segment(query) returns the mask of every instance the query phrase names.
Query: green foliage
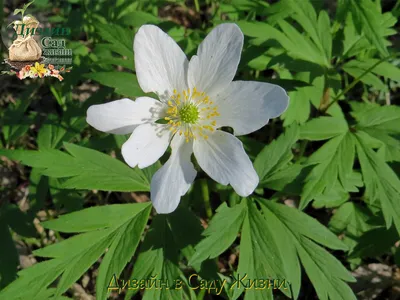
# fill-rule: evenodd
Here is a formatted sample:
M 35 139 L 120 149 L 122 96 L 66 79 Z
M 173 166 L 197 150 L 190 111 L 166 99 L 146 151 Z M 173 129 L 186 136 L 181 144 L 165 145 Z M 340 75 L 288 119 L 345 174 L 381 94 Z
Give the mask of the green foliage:
M 59 150 L 47 149 L 37 151 L 15 150 L 0 150 L 0 154 L 16 160 L 20 160 L 24 164 L 29 166 L 43 169 L 42 174 L 48 176 L 56 178 L 63 178 L 61 186 L 65 189 L 96 189 L 110 191 L 145 191 L 149 190 L 149 182 L 143 171 L 130 168 L 118 160 L 94 150 L 82 147 L 72 144 L 65 143 L 64 145 L 69 154 Z
M 134 252 L 140 240 L 149 215 L 151 206 L 147 204 L 136 204 L 114 205 L 90 208 L 63 216 L 57 219 L 43 223 L 46 228 L 53 229 L 63 232 L 75 232 L 82 233 L 56 244 L 35 251 L 35 255 L 51 259 L 19 272 L 19 278 L 0 292 L 1 298 L 26 299 L 43 292 L 58 276 L 62 275 L 56 290 L 52 290 L 56 299 L 64 292 L 108 249 L 101 264 L 97 281 L 97 293 L 101 298 L 105 298 L 110 280 L 113 274 L 119 275 Z
M 309 0 L 145 1 L 59 1 L 37 0 L 26 4 L 20 9 L 6 3 L 0 17 L 7 11 L 24 16 L 28 12 L 46 19 L 51 25 L 72 28 L 67 47 L 73 49 L 73 67 L 62 82 L 44 80 L 16 82 L 15 73 L 4 70 L 0 93 L 0 299 L 65 300 L 73 294 L 71 287 L 89 277 L 90 283 L 84 289 L 98 299 L 210 299 L 218 296 L 227 299 L 355 299 L 359 297 L 348 283 L 356 281 L 348 270 L 376 262 L 400 266 L 400 110 L 399 106 L 400 66 L 398 50 L 393 47 L 398 38 L 399 3 L 368 0 L 313 1 Z M 156 24 L 177 42 L 190 59 L 209 30 L 226 21 L 238 24 L 245 37 L 242 56 L 235 79 L 267 82 L 280 85 L 288 92 L 290 103 L 284 114 L 249 136 L 239 137 L 259 177 L 259 184 L 253 195 L 243 199 L 230 187 L 215 183 L 194 163 L 199 175 L 175 212 L 167 215 L 153 214 L 149 198 L 150 183 L 154 173 L 169 159 L 167 154 L 147 169 L 131 168 L 121 158 L 121 146 L 130 136 L 100 133 L 86 124 L 86 111 L 89 106 L 127 97 L 133 99 L 145 95 L 138 84 L 132 46 L 135 33 L 143 24 Z M 220 288 L 192 288 L 200 283 L 225 280 L 226 284 Z M 23 263 L 23 256 L 35 256 L 36 262 L 27 268 Z M 272 289 L 267 279 L 286 283 L 279 289 Z M 107 286 L 116 278 L 117 289 L 110 293 Z M 133 280 L 145 280 L 145 286 L 131 285 Z

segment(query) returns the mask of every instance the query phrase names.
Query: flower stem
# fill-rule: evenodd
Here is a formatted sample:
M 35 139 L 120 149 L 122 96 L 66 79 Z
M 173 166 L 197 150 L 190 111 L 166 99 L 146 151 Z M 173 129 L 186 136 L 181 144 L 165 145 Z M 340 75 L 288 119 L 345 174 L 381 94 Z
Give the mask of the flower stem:
M 204 201 L 205 208 L 207 217 L 210 218 L 212 217 L 212 210 L 210 202 L 209 191 L 209 189 L 208 184 L 206 179 L 202 179 L 201 182 L 201 188 L 202 194 Z
M 196 12 L 200 12 L 200 8 L 198 0 L 194 0 Z
M 338 95 L 322 110 L 323 114 L 325 112 L 345 94 L 355 86 L 363 77 L 369 73 L 376 67 L 383 62 L 393 57 L 397 56 L 398 55 L 392 56 L 394 55 L 390 55 L 388 56 L 383 58 L 376 62 L 376 63 L 366 70 L 349 85 Z

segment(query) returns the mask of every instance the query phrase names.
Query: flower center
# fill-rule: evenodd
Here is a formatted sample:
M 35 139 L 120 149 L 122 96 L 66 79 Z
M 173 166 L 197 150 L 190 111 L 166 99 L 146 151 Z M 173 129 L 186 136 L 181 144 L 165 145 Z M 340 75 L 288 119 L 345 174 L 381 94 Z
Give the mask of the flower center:
M 191 124 L 195 124 L 199 118 L 199 112 L 197 106 L 192 103 L 186 103 L 188 104 L 184 104 L 179 110 L 179 114 L 180 120 L 184 123 Z
M 189 89 L 178 93 L 175 89 L 173 94 L 168 101 L 168 108 L 166 112 L 167 115 L 164 119 L 168 121 L 168 125 L 170 125 L 170 129 L 175 135 L 178 131 L 180 135 L 184 134 L 187 143 L 191 139 L 195 139 L 199 137 L 206 139 L 208 138 L 207 131 L 213 132 L 216 128 L 216 122 L 215 118 L 220 115 L 218 111 L 218 107 L 214 104 L 204 92 L 202 93 L 198 92 L 195 87 L 191 90 Z

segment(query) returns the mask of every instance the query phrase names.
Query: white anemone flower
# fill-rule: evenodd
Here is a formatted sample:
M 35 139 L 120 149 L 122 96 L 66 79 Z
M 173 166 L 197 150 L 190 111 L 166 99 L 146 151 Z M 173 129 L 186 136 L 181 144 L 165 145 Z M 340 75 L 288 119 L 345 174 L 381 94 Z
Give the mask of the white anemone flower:
M 241 142 L 236 136 L 245 135 L 255 131 L 266 125 L 270 119 L 280 116 L 287 108 L 289 99 L 284 89 L 276 85 L 262 82 L 246 81 L 233 81 L 240 59 L 243 43 L 243 34 L 236 24 L 221 24 L 212 30 L 200 45 L 196 54 L 188 61 L 184 53 L 171 37 L 154 25 L 144 25 L 138 31 L 134 40 L 134 51 L 137 79 L 142 90 L 147 93 L 152 92 L 158 95 L 159 100 L 148 97 L 140 97 L 135 100 L 123 99 L 89 107 L 87 114 L 87 122 L 96 129 L 104 132 L 116 134 L 132 134 L 122 147 L 122 155 L 127 164 L 131 167 L 145 168 L 157 162 L 171 144 L 172 149 L 170 158 L 153 176 L 150 189 L 152 203 L 158 213 L 171 213 L 177 208 L 181 197 L 188 191 L 196 176 L 196 171 L 191 161 L 193 152 L 199 166 L 214 180 L 223 185 L 231 185 L 238 195 L 245 197 L 253 193 L 259 182 L 259 178 Z M 224 126 L 233 128 L 235 136 L 219 129 Z

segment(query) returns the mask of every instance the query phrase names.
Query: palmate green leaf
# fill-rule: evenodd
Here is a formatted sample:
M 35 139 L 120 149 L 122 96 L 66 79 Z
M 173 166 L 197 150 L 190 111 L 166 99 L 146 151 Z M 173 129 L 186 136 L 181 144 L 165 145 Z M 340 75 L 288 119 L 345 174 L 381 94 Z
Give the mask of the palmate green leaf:
M 387 164 L 382 157 L 381 157 L 369 147 L 369 138 L 367 134 L 361 131 L 355 133 L 355 142 L 357 151 L 357 155 L 360 162 L 364 183 L 366 188 L 365 195 L 369 203 L 374 204 L 380 203 L 385 220 L 387 228 L 391 228 L 392 222 L 400 233 L 400 181 L 395 172 Z
M 266 187 L 273 190 L 282 192 L 287 195 L 301 195 L 301 190 L 303 186 L 303 181 L 305 177 L 309 172 L 302 164 L 298 163 L 290 164 L 276 172 L 268 178 L 268 182 L 266 183 Z
M 11 159 L 20 161 L 24 164 L 32 167 L 43 168 L 42 174 L 50 177 L 61 178 L 65 178 L 60 187 L 67 189 L 92 189 L 110 191 L 148 191 L 150 184 L 143 171 L 131 168 L 122 162 L 107 155 L 97 151 L 72 144 L 63 143 L 69 154 L 58 150 L 50 149 L 46 149 L 37 151 L 23 150 L 0 150 L 0 154 L 8 157 Z
M 286 36 L 289 41 L 289 43 L 285 40 L 278 40 L 282 45 L 288 52 L 293 57 L 313 62 L 319 65 L 329 67 L 329 63 L 326 59 L 323 50 L 321 50 L 309 39 L 303 35 L 287 22 L 281 19 L 278 23 L 283 32 Z M 284 44 L 281 43 L 284 42 Z
M 339 193 L 350 191 L 354 192 L 358 191 L 357 186 L 357 181 L 349 180 L 354 177 L 353 167 L 355 156 L 355 147 L 353 138 L 351 134 L 348 130 L 348 126 L 344 120 L 329 117 L 325 117 L 312 120 L 305 125 L 303 132 L 301 128 L 301 133 L 306 138 L 313 140 L 319 140 L 333 137 L 307 159 L 307 165 L 315 165 L 311 172 L 307 177 L 302 193 L 299 207 L 302 209 L 306 207 L 309 202 L 319 196 L 329 194 L 334 189 Z M 326 128 L 328 132 L 323 132 L 321 126 L 329 126 L 336 123 L 334 130 Z
M 77 135 L 79 135 L 87 123 L 84 117 L 80 117 L 68 118 L 64 117 L 63 120 L 58 120 L 58 117 L 50 114 L 45 122 L 40 129 L 37 140 L 38 145 L 40 149 L 53 149 L 58 148 L 62 146 L 62 142 L 68 142 Z
M 359 33 L 363 32 L 368 40 L 374 45 L 383 57 L 388 56 L 388 51 L 385 44 L 384 33 L 381 24 L 381 13 L 377 9 L 376 5 L 370 0 L 351 0 L 350 10 L 353 17 L 354 23 Z
M 108 290 L 107 289 L 110 279 L 113 275 L 120 274 L 125 266 L 130 260 L 135 251 L 137 246 L 140 241 L 141 233 L 143 231 L 146 224 L 150 209 L 147 209 L 147 212 L 142 213 L 137 217 L 126 223 L 122 226 L 118 233 L 115 234 L 115 237 L 112 243 L 103 259 L 99 269 L 99 274 L 96 281 L 96 295 L 97 299 L 107 299 Z M 136 233 L 135 235 L 131 233 Z
M 298 134 L 299 130 L 297 125 L 295 124 L 286 129 L 285 133 L 281 135 L 275 140 L 268 145 L 259 153 L 254 162 L 254 167 L 260 179 L 260 186 L 267 187 L 270 180 L 275 177 L 277 173 L 281 171 L 288 166 L 288 163 L 293 159 L 293 154 L 291 148 L 295 143 L 298 139 Z
M 34 123 L 35 114 L 33 113 L 27 117 L 26 112 L 29 107 L 31 103 L 33 98 L 31 96 L 36 86 L 27 86 L 26 90 L 17 98 L 15 104 L 11 103 L 6 110 L 0 111 L 0 122 L 1 132 L 3 133 L 5 140 L 8 144 L 14 142 L 28 131 L 30 126 Z
M 380 216 L 376 216 L 369 208 L 352 202 L 346 202 L 337 209 L 330 220 L 328 225 L 332 232 L 342 237 L 342 241 L 348 246 L 350 251 L 357 245 L 360 238 L 364 233 L 374 228 L 381 226 L 384 221 Z M 358 266 L 361 262 L 361 258 L 351 258 L 347 257 L 352 269 Z
M 367 106 L 358 111 L 352 112 L 352 115 L 358 120 L 357 128 L 362 129 L 372 128 L 385 131 L 390 134 L 400 133 L 400 128 L 398 125 L 400 121 L 400 107 L 396 106 L 385 106 L 367 105 Z
M 315 141 L 317 141 L 329 139 L 339 135 L 345 134 L 348 130 L 348 125 L 345 119 L 341 118 L 329 117 L 320 117 L 311 120 L 304 124 L 300 128 L 300 139 L 305 139 Z
M 243 282 L 252 281 L 256 279 L 284 279 L 283 268 L 279 251 L 271 240 L 268 227 L 264 219 L 251 199 L 243 199 L 240 203 L 229 209 L 225 203 L 221 205 L 209 226 L 202 234 L 206 236 L 196 247 L 196 252 L 188 264 L 197 264 L 207 259 L 216 257 L 226 250 L 234 241 L 237 237 L 239 231 L 241 230 L 240 255 L 238 271 L 236 277 L 242 278 L 247 275 Z M 245 299 L 272 299 L 271 287 L 270 289 L 255 290 L 254 287 L 246 290 Z M 239 286 L 235 285 L 230 288 L 233 293 L 232 299 L 237 299 L 242 293 L 245 287 L 239 283 Z M 289 290 L 283 290 L 288 295 L 290 295 Z
M 139 255 L 135 263 L 130 279 L 143 280 L 149 280 L 153 279 L 156 285 L 147 287 L 143 299 L 174 299 L 178 300 L 185 299 L 195 299 L 196 297 L 193 291 L 188 288 L 189 284 L 179 266 L 180 250 L 189 260 L 195 251 L 193 247 L 200 239 L 201 230 L 199 220 L 189 211 L 185 208 L 179 207 L 176 211 L 168 215 L 157 215 L 153 220 L 149 230 L 141 247 Z M 127 293 L 125 299 L 131 299 L 140 289 L 132 287 Z M 156 281 L 162 280 L 165 286 L 161 288 Z M 195 268 L 197 272 L 201 270 L 198 264 Z M 177 288 L 180 280 L 182 288 Z
M 246 213 L 244 202 L 231 208 L 229 208 L 224 202 L 216 211 L 216 213 L 209 225 L 203 234 L 206 237 L 195 247 L 196 251 L 189 263 L 191 265 L 195 265 L 207 259 L 217 257 L 227 249 L 234 241 L 236 239 Z
M 55 220 L 49 221 L 42 224 L 47 228 L 52 229 L 56 228 L 62 231 L 70 232 L 70 225 L 78 231 L 83 233 L 63 241 L 35 251 L 35 255 L 52 258 L 19 272 L 20 277 L 1 292 L 0 297 L 7 299 L 27 299 L 44 291 L 58 276 L 62 275 L 56 290 L 55 299 L 66 291 L 91 265 L 95 263 L 104 252 L 109 249 L 102 262 L 97 280 L 97 292 L 98 299 L 106 299 L 107 286 L 111 279 L 110 274 L 119 275 L 135 251 L 147 221 L 151 208 L 150 203 L 113 205 L 102 207 L 96 207 L 62 216 Z M 97 217 L 103 217 L 107 210 L 112 215 L 119 214 L 120 218 L 113 218 L 106 223 L 96 222 Z M 100 213 L 96 217 L 96 211 Z
M 309 118 L 311 111 L 311 103 L 314 107 L 319 108 L 321 99 L 323 97 L 324 87 L 324 76 L 320 75 L 313 78 L 311 73 L 305 72 L 297 73 L 294 77 L 294 79 L 301 80 L 306 82 L 310 82 L 311 86 L 301 87 L 296 90 L 298 91 L 289 92 L 290 104 L 288 108 L 281 117 L 284 121 L 284 126 L 288 126 L 294 123 L 302 124 L 306 122 Z M 282 74 L 281 77 L 287 76 L 286 74 Z
M 377 65 L 370 71 L 373 73 L 377 75 L 385 77 L 395 81 L 400 82 L 400 68 L 399 68 L 395 66 L 391 63 L 386 61 L 380 62 L 377 66 L 378 59 L 368 58 L 370 59 L 362 60 L 362 61 L 354 59 L 347 63 L 345 64 L 348 66 L 357 66 L 361 69 L 365 71 L 369 69 L 373 66 Z
M 281 254 L 276 239 L 271 232 L 273 230 L 257 208 L 252 199 L 243 199 L 242 202 L 245 206 L 246 213 L 243 222 L 243 226 L 241 231 L 240 254 L 237 276 L 241 278 L 246 275 L 248 280 L 267 279 L 283 280 L 288 278 L 284 268 L 284 258 Z M 253 287 L 247 286 L 250 289 L 246 289 L 244 300 L 256 299 L 260 300 L 265 299 L 272 299 L 272 288 L 257 290 Z M 237 299 L 244 290 L 244 286 L 236 287 L 233 294 L 233 299 Z M 289 296 L 291 291 L 282 289 L 281 291 Z
M 339 261 L 332 255 L 320 246 L 318 244 L 337 250 L 345 250 L 348 248 L 335 235 L 313 218 L 297 210 L 284 205 L 258 198 L 257 200 L 260 204 L 265 218 L 275 241 L 284 260 L 285 271 L 291 283 L 294 297 L 297 298 L 300 288 L 301 278 L 300 261 L 303 266 L 315 289 L 318 295 L 319 299 L 356 299 L 351 289 L 345 282 L 353 282 L 355 280 Z
M 257 39 L 256 45 L 260 45 L 265 42 L 271 40 L 276 40 L 288 53 L 293 58 L 295 58 L 316 64 L 322 66 L 328 66 L 323 50 L 319 50 L 317 46 L 307 37 L 303 35 L 294 27 L 284 20 L 279 20 L 278 23 L 281 29 L 280 30 L 266 23 L 258 22 L 238 21 L 237 23 L 245 35 Z
M 319 52 L 324 54 L 325 58 L 324 65 L 329 66 L 330 62 L 332 47 L 332 36 L 330 32 L 330 22 L 328 14 L 324 11 L 321 11 L 317 20 L 317 14 L 311 2 L 307 0 L 301 1 L 289 0 L 285 0 L 294 12 L 294 14 L 289 15 L 300 24 L 311 38 L 315 44 L 318 48 Z M 316 23 L 319 26 L 315 26 Z
M 373 47 L 369 42 L 363 33 L 359 34 L 356 29 L 354 24 L 352 15 L 348 14 L 345 22 L 344 33 L 344 37 L 341 41 L 343 44 L 343 50 L 336 54 L 344 58 L 349 58 L 357 55 L 361 52 L 373 48 Z M 346 2 L 349 3 L 351 2 Z
M 103 24 L 98 21 L 95 25 L 97 31 L 102 39 L 103 39 L 115 46 L 115 51 L 123 56 L 127 56 L 128 60 L 133 62 L 134 57 L 133 56 L 133 49 L 132 47 L 134 34 L 128 28 L 124 28 L 116 24 Z
M 175 212 L 168 215 L 168 221 L 173 237 L 174 242 L 177 247 L 189 262 L 192 259 L 195 253 L 195 247 L 202 239 L 203 228 L 198 218 L 192 211 L 181 205 Z M 207 261 L 210 263 L 196 264 L 192 264 L 193 268 L 201 275 L 208 278 L 217 278 L 217 270 L 215 262 Z
M 336 211 L 332 217 L 329 222 L 329 227 L 334 233 L 339 234 L 343 233 L 344 231 L 348 232 L 350 238 L 356 238 L 361 236 L 365 232 L 373 228 L 375 226 L 369 223 L 373 218 L 372 212 L 367 208 L 360 205 L 356 203 L 351 202 L 347 202 L 340 206 Z
M 337 207 L 339 206 L 345 202 L 349 200 L 350 196 L 346 191 L 345 192 L 338 181 L 337 181 L 333 187 L 333 188 L 314 198 L 312 205 L 315 208 L 324 208 L 322 207 L 331 208 Z M 360 175 L 357 184 L 362 185 L 362 182 L 361 175 L 356 173 L 352 173 L 355 174 Z
M 400 126 L 398 125 L 400 121 L 400 108 L 396 106 L 374 106 L 367 106 L 362 110 L 353 111 L 352 114 L 358 121 L 356 128 L 368 134 L 373 139 L 380 142 L 380 148 L 378 152 L 386 161 L 400 161 Z
M 100 83 L 100 84 L 114 88 L 116 93 L 129 97 L 133 99 L 145 95 L 139 86 L 136 76 L 135 74 L 124 72 L 110 71 L 112 72 L 95 72 L 82 75 L 86 78 L 94 80 Z
M 380 90 L 387 90 L 387 86 L 375 75 L 371 73 L 371 72 L 364 75 L 365 71 L 367 71 L 360 67 L 352 61 L 349 62 L 343 65 L 342 69 L 356 79 L 360 77 L 360 81 L 368 85 L 372 85 L 375 89 Z

